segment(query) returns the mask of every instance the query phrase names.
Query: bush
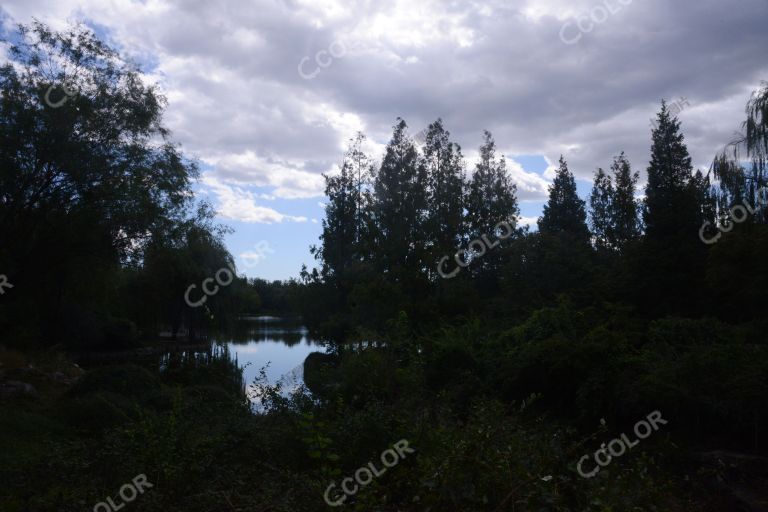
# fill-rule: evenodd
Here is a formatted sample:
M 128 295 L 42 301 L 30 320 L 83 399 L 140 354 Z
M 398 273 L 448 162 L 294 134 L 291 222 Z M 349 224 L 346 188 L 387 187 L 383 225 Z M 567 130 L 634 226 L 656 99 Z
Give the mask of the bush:
M 440 388 L 476 372 L 478 365 L 467 341 L 462 339 L 463 343 L 452 339 L 451 342 L 437 343 L 427 357 L 425 371 L 426 382 L 433 388 Z
M 658 344 L 667 344 L 672 347 L 688 347 L 696 345 L 707 345 L 727 342 L 732 339 L 732 333 L 730 327 L 715 319 L 693 319 L 673 317 L 664 318 L 650 323 L 648 329 L 648 342 Z
M 328 375 L 332 370 L 338 366 L 338 358 L 333 355 L 320 352 L 312 352 L 306 358 L 303 365 L 304 382 L 308 389 L 316 396 L 327 398 L 330 391 Z
M 70 426 L 93 433 L 100 432 L 135 418 L 135 404 L 125 397 L 118 394 L 107 392 L 98 392 L 70 398 L 65 400 L 61 403 L 57 412 L 60 419 Z
M 160 383 L 157 377 L 144 368 L 134 365 L 116 365 L 97 368 L 86 373 L 70 391 L 73 396 L 78 396 L 96 392 L 109 392 L 143 401 L 147 400 L 160 390 Z
M 562 334 L 558 334 L 546 339 L 526 342 L 499 356 L 499 365 L 492 374 L 492 380 L 503 398 L 507 400 L 521 400 L 534 393 L 542 395 L 542 403 L 556 406 L 558 411 L 572 417 L 591 419 L 605 415 L 607 411 L 614 410 L 618 382 L 622 377 L 629 354 L 628 344 L 622 336 L 601 327 L 579 338 L 569 338 Z

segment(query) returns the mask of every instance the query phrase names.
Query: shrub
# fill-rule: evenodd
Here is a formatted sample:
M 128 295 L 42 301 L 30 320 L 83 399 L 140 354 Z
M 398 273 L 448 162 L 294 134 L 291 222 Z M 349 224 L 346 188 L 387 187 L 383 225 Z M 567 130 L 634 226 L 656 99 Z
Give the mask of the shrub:
M 312 352 L 306 358 L 303 365 L 304 382 L 308 389 L 314 394 L 319 397 L 327 397 L 330 391 L 328 375 L 338 366 L 338 358 L 333 355 L 320 352 Z
M 115 365 L 100 367 L 87 372 L 69 392 L 75 396 L 104 391 L 113 393 L 143 401 L 159 391 L 160 385 L 158 378 L 147 370 L 139 366 L 133 365 Z
M 651 322 L 648 327 L 648 342 L 658 344 L 666 344 L 672 347 L 688 347 L 696 345 L 706 345 L 726 342 L 732 339 L 732 330 L 726 325 L 716 319 L 693 319 L 674 317 L 670 317 Z
M 60 419 L 67 424 L 81 430 L 96 433 L 118 425 L 135 417 L 135 404 L 125 397 L 115 393 L 105 392 L 97 392 L 68 398 L 61 403 L 57 412 Z

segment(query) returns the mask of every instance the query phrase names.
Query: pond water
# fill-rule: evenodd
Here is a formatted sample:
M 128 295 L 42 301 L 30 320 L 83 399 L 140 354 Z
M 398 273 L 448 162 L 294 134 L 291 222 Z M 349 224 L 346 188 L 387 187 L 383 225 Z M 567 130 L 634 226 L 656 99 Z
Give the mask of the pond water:
M 303 384 L 303 362 L 311 352 L 325 352 L 325 347 L 320 341 L 312 338 L 298 318 L 282 318 L 266 316 L 254 316 L 240 319 L 233 328 L 226 331 L 210 331 L 205 342 L 166 342 L 130 351 L 83 353 L 77 356 L 77 361 L 86 368 L 107 364 L 137 363 L 160 372 L 187 367 L 203 367 L 213 365 L 236 373 L 234 362 L 243 370 L 242 383 L 255 411 L 260 410 L 260 400 L 254 391 L 254 382 L 263 367 L 269 385 L 281 382 L 284 396 Z
M 286 396 L 303 384 L 303 362 L 311 352 L 324 352 L 325 348 L 319 341 L 310 337 L 307 329 L 297 319 L 266 316 L 243 317 L 231 328 L 226 331 L 212 331 L 208 333 L 207 341 L 202 343 L 169 345 L 160 353 L 159 368 L 161 372 L 177 370 L 184 367 L 209 367 L 228 368 L 230 372 L 235 372 L 235 368 L 242 368 L 242 379 L 236 379 L 243 387 L 255 413 L 262 410 L 260 397 L 255 382 L 263 369 L 266 381 L 260 380 L 261 384 L 281 384 L 282 394 Z
M 303 384 L 303 365 L 305 358 L 312 352 L 325 351 L 319 340 L 311 339 L 306 328 L 295 319 L 284 319 L 276 317 L 261 316 L 241 319 L 239 329 L 234 333 L 212 336 L 212 341 L 226 345 L 229 352 L 244 369 L 243 373 L 246 389 L 254 405 L 258 405 L 258 397 L 253 396 L 253 384 L 263 367 L 270 384 L 281 382 L 286 393 Z

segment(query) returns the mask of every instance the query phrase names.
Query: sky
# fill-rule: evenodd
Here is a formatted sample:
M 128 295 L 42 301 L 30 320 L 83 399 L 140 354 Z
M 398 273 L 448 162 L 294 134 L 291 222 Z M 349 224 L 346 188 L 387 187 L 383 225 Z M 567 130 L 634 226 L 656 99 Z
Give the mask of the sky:
M 325 203 L 323 174 L 336 173 L 347 143 L 359 130 L 367 134 L 367 151 L 379 161 L 397 118 L 405 119 L 413 136 L 439 117 L 463 151 L 471 174 L 484 130 L 490 130 L 517 186 L 523 223 L 536 224 L 558 159 L 562 153 L 576 177 L 580 197 L 587 198 L 596 167 L 608 168 L 614 156 L 623 150 L 643 180 L 649 159 L 651 122 L 663 99 L 680 107 L 678 114 L 695 167 L 704 169 L 741 126 L 748 97 L 768 76 L 768 0 L 388 0 L 4 0 L 0 5 L 0 20 L 6 34 L 14 23 L 28 23 L 34 18 L 60 30 L 75 22 L 85 23 L 122 54 L 140 65 L 144 82 L 157 85 L 168 101 L 164 122 L 186 155 L 197 160 L 203 173 L 194 191 L 217 209 L 219 222 L 235 229 L 225 240 L 241 274 L 268 279 L 297 277 L 303 264 L 315 265 L 308 247 L 319 242 Z

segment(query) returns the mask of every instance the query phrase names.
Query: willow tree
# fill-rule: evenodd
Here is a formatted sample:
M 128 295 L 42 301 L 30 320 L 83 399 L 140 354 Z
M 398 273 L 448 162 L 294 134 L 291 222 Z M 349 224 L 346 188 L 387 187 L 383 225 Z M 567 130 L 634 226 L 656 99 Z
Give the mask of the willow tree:
M 188 219 L 192 205 L 191 185 L 198 173 L 196 166 L 184 158 L 162 123 L 164 100 L 153 87 L 144 86 L 135 67 L 98 39 L 89 29 L 79 26 L 58 33 L 37 22 L 29 26 L 21 26 L 7 47 L 8 62 L 0 67 L 0 236 L 5 241 L 0 252 L 0 272 L 13 277 L 17 286 L 11 299 L 23 310 L 16 324 L 27 318 L 34 329 L 56 328 L 57 320 L 75 317 L 72 308 L 102 317 L 116 314 L 116 284 L 121 265 L 139 267 L 150 240 L 172 236 L 176 226 Z M 96 323 L 83 320 L 85 330 Z M 178 290 L 179 301 L 185 291 Z
M 761 87 L 753 92 L 745 108 L 746 118 L 742 125 L 741 132 L 736 133 L 734 138 L 715 158 L 712 165 L 712 172 L 718 183 L 716 190 L 719 200 L 718 209 L 724 213 L 733 205 L 745 201 L 752 205 L 758 204 L 758 196 L 760 188 L 768 185 L 768 82 L 763 82 Z M 762 210 L 750 219 L 768 222 L 768 214 Z

